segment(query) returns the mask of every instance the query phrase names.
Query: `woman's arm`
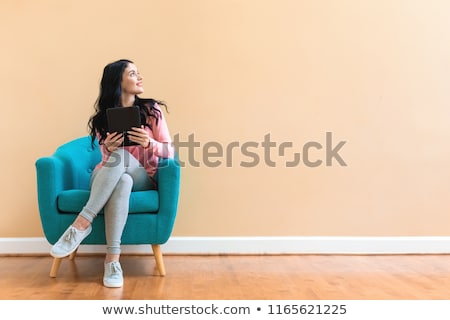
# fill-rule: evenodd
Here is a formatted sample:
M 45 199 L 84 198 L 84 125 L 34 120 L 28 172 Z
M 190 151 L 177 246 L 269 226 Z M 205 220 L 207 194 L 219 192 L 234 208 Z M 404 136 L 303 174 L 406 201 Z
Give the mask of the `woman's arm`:
M 160 117 L 157 122 L 154 117 L 149 117 L 151 128 L 151 132 L 148 127 L 141 126 L 141 128 L 132 128 L 132 130 L 128 132 L 130 140 L 139 144 L 146 150 L 150 152 L 154 155 L 161 158 L 173 158 L 174 154 L 174 149 L 172 143 L 172 141 L 164 115 L 159 106 L 155 104 L 155 106 L 160 112 Z
M 154 139 L 149 146 L 152 150 L 155 155 L 162 158 L 173 158 L 174 154 L 174 150 L 169 130 L 163 113 L 159 106 L 156 104 L 155 106 L 160 112 L 161 117 L 159 119 L 156 125 L 156 119 L 152 118 L 152 131 Z

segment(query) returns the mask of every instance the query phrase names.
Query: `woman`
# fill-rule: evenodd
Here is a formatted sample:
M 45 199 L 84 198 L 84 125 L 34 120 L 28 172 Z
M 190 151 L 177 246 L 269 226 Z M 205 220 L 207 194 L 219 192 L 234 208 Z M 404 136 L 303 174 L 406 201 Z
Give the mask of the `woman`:
M 121 251 L 120 246 L 122 233 L 128 216 L 129 200 L 131 191 L 155 189 L 157 184 L 153 178 L 157 170 L 158 157 L 173 157 L 172 141 L 160 106 L 165 104 L 152 99 L 144 99 L 137 97 L 144 92 L 143 79 L 133 62 L 128 60 L 119 60 L 107 65 L 104 69 L 100 87 L 100 93 L 96 103 L 96 111 L 89 121 L 90 134 L 93 142 L 98 139 L 103 160 L 96 166 L 91 178 L 91 191 L 89 200 L 72 224 L 54 245 L 51 250 L 51 255 L 60 258 L 70 255 L 90 233 L 92 229 L 91 224 L 100 210 L 104 209 L 105 227 L 107 249 L 104 265 L 103 285 L 107 287 L 123 287 L 123 275 L 119 260 Z M 106 113 L 107 108 L 138 106 L 141 114 L 141 127 L 127 132 L 129 139 L 138 145 L 122 146 L 124 139 L 123 133 L 108 132 Z

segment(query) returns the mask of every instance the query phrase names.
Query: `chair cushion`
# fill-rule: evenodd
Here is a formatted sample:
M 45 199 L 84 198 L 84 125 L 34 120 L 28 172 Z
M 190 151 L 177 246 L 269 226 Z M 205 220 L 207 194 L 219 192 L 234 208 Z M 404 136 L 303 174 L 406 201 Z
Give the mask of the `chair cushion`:
M 131 193 L 129 207 L 129 213 L 156 213 L 159 209 L 159 198 L 158 191 L 154 190 L 148 190 L 144 191 L 135 191 Z M 63 213 L 79 213 L 87 202 L 91 191 L 86 190 L 74 189 L 72 190 L 67 190 L 63 191 L 58 195 L 57 202 L 58 210 Z

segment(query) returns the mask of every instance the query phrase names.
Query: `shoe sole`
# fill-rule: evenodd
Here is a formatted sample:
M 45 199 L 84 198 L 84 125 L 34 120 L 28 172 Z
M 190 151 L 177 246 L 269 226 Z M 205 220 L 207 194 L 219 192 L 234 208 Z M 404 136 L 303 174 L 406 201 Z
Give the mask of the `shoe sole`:
M 122 284 L 108 284 L 104 282 L 103 281 L 103 285 L 106 287 L 111 288 L 119 288 L 123 286 L 123 282 Z
M 64 255 L 61 255 L 55 254 L 52 252 L 50 252 L 50 255 L 55 258 L 64 258 L 69 256 L 78 249 L 79 246 L 78 245 L 75 249 L 68 253 Z

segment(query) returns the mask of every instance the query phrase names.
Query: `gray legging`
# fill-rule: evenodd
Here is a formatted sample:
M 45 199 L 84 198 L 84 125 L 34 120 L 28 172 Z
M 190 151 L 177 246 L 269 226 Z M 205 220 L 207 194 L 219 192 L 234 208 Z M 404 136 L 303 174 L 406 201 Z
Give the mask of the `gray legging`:
M 128 216 L 130 192 L 153 189 L 155 188 L 153 180 L 148 175 L 146 171 L 136 158 L 127 151 L 121 148 L 112 152 L 107 162 L 100 168 L 95 170 L 91 178 L 91 191 L 89 199 L 85 206 L 79 214 L 85 218 L 92 223 L 92 222 L 102 208 L 104 208 L 105 228 L 108 254 L 121 254 L 120 246 L 122 233 Z

